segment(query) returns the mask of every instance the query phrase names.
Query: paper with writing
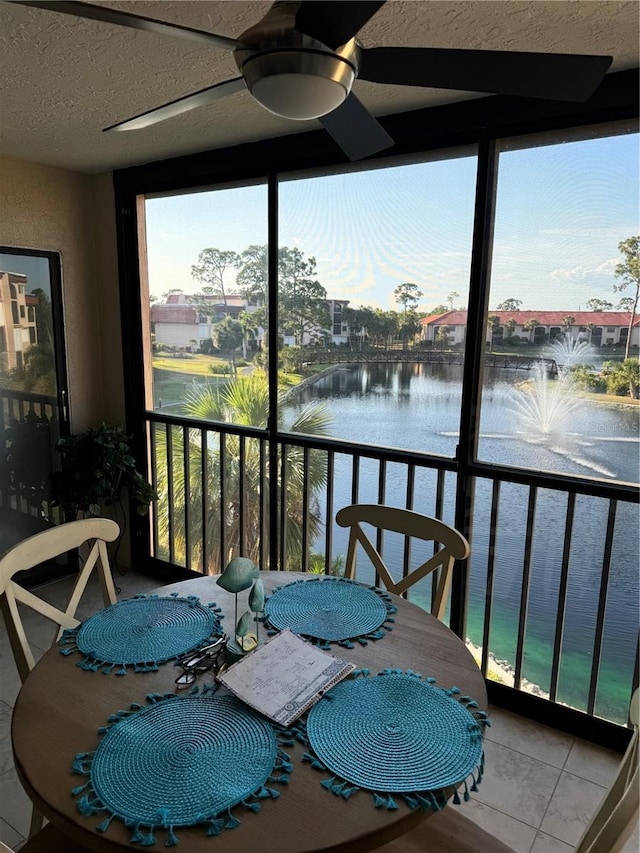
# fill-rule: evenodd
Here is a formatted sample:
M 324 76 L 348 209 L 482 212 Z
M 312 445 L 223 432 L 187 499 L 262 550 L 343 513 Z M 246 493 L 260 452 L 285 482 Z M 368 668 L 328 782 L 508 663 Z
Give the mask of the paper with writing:
M 320 650 L 289 630 L 285 630 L 229 668 L 220 677 L 220 681 L 240 699 L 277 723 L 286 726 L 295 720 L 329 689 L 352 671 L 355 665 Z

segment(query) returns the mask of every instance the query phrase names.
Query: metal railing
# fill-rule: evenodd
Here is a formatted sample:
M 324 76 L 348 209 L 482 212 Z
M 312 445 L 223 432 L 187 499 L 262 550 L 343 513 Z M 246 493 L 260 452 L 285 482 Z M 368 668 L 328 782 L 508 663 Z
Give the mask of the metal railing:
M 565 705 L 623 725 L 637 674 L 638 552 L 634 537 L 638 529 L 637 491 L 599 482 L 479 464 L 465 487 L 472 497 L 463 534 L 470 540 L 472 551 L 467 566 L 457 566 L 455 571 L 466 573 L 468 602 L 464 634 L 485 676 L 558 705 Z M 272 443 L 264 430 L 148 413 L 147 423 L 153 484 L 160 496 L 152 515 L 152 547 L 155 558 L 201 573 L 218 573 L 232 556 L 247 555 L 265 570 L 297 570 L 339 573 L 346 550 L 346 533 L 335 525 L 336 510 L 350 502 L 394 503 L 455 524 L 456 498 L 462 476 L 455 460 L 280 432 Z M 409 541 L 377 541 L 384 557 L 386 548 L 399 572 L 407 575 L 413 558 Z M 407 597 L 428 610 L 436 577 L 412 587 Z
M 49 505 L 48 500 L 50 484 L 49 475 L 57 463 L 55 446 L 59 436 L 59 408 L 57 399 L 53 396 L 2 388 L 0 394 L 0 506 L 23 514 L 40 518 L 56 516 L 56 510 Z

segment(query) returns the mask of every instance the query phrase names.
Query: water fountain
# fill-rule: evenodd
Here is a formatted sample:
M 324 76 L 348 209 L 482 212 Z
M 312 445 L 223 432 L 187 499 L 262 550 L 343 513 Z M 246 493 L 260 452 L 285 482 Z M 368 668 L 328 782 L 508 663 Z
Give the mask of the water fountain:
M 580 364 L 585 364 L 595 352 L 594 347 L 586 341 L 563 336 L 551 344 L 545 355 L 555 358 L 558 365 L 557 379 L 550 379 L 543 362 L 536 368 L 534 378 L 511 392 L 510 399 L 511 407 L 518 419 L 518 427 L 514 436 L 530 444 L 538 445 L 589 472 L 612 478 L 614 473 L 590 452 L 596 439 L 575 431 L 576 416 L 583 409 L 585 402 L 573 379 L 572 368 Z
M 535 443 L 548 443 L 550 439 L 560 440 L 568 436 L 572 418 L 581 404 L 581 400 L 575 393 L 573 383 L 566 369 L 560 372 L 557 380 L 549 379 L 543 362 L 535 370 L 534 378 L 513 391 L 512 402 L 522 429 L 517 432 L 524 438 Z
M 596 355 L 596 350 L 591 343 L 584 339 L 576 338 L 563 334 L 552 342 L 545 351 L 545 356 L 555 359 L 561 373 L 568 373 L 575 365 L 588 363 L 590 358 Z

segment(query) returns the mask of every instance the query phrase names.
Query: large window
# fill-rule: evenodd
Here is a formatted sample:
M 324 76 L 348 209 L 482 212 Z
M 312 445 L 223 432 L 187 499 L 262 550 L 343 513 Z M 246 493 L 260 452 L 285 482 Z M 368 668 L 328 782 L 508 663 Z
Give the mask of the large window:
M 498 142 L 494 183 L 493 143 L 390 162 L 272 175 L 263 183 L 144 198 L 147 263 L 142 264 L 147 426 L 153 477 L 160 496 L 151 527 L 151 551 L 159 559 L 204 572 L 219 572 L 231 555 L 248 555 L 263 567 L 341 573 L 346 552 L 346 532 L 334 523 L 337 509 L 354 501 L 412 508 L 458 527 L 472 542 L 467 571 L 456 573 L 449 622 L 465 638 L 489 678 L 610 720 L 625 722 L 637 648 L 639 526 L 637 496 L 639 452 L 637 279 L 638 135 L 627 126 L 610 126 Z M 421 554 L 408 555 L 405 542 L 388 536 L 383 550 L 397 572 Z M 410 592 L 414 601 L 429 608 L 430 580 Z M 473 306 L 487 303 L 486 316 L 469 316 Z
M 143 292 L 143 314 L 148 340 L 146 401 L 149 409 L 206 420 L 227 421 L 262 427 L 266 426 L 268 412 L 266 392 L 251 401 L 233 391 L 256 370 L 265 377 L 267 324 L 267 193 L 265 185 L 261 184 L 145 199 L 147 264 L 142 268 Z
M 283 420 L 291 432 L 300 431 L 299 418 L 311 405 L 322 408 L 331 425 L 323 427 L 337 438 L 454 457 L 459 425 L 466 308 L 468 299 L 477 157 L 467 152 L 428 161 L 338 174 L 283 180 L 279 186 L 279 238 L 281 262 L 279 285 L 280 324 L 283 335 L 282 361 L 294 371 L 302 367 L 309 378 L 299 389 L 291 387 L 283 403 Z
M 504 142 L 499 153 L 495 224 L 487 326 L 487 359 L 485 368 L 479 450 L 479 459 L 523 468 L 638 483 L 640 470 L 637 361 L 640 329 L 633 327 L 628 349 L 626 343 L 637 287 L 619 269 L 633 263 L 633 250 L 628 243 L 638 232 L 639 187 L 637 133 L 593 138 L 551 137 Z

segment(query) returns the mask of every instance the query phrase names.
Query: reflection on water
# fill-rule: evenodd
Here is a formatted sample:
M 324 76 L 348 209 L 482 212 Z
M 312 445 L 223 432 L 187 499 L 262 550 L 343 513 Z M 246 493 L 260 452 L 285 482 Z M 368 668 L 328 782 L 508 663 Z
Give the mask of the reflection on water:
M 520 467 L 615 480 L 637 481 L 639 461 L 638 410 L 629 406 L 601 405 L 577 396 L 566 375 L 555 381 L 534 373 L 494 368 L 486 377 L 482 398 L 479 455 L 483 460 Z M 324 401 L 333 419 L 333 435 L 366 444 L 406 448 L 453 457 L 459 433 L 462 368 L 454 365 L 390 364 L 341 369 L 325 377 L 290 404 L 285 420 L 309 402 Z M 607 499 L 577 496 L 569 569 L 559 700 L 578 707 L 586 708 L 608 511 Z M 607 601 L 597 713 L 610 719 L 625 720 L 638 625 L 638 506 L 619 503 L 612 547 L 610 584 Z M 566 494 L 539 489 L 534 524 L 524 677 L 548 691 L 559 590 L 567 500 Z M 490 651 L 501 660 L 514 661 L 522 585 L 528 494 L 526 486 L 505 483 L 502 487 L 497 529 Z M 491 483 L 480 479 L 476 484 L 470 577 L 468 634 L 476 644 L 482 641 L 490 529 Z M 435 472 L 419 470 L 416 476 L 414 509 L 429 514 L 435 514 Z M 335 465 L 334 510 L 351 502 L 352 469 L 348 457 L 337 457 Z M 407 496 L 404 466 L 388 464 L 384 503 L 404 507 Z M 360 463 L 358 499 L 363 502 L 378 502 L 379 472 L 372 459 Z M 446 474 L 443 520 L 454 523 L 455 474 Z M 346 533 L 333 525 L 333 556 L 346 553 Z M 402 565 L 402 549 L 390 543 L 390 559 Z M 324 552 L 324 535 L 314 545 L 314 550 Z
M 581 397 L 565 372 L 555 381 L 536 371 L 493 369 L 486 371 L 481 410 L 479 458 L 486 461 L 538 470 L 580 475 L 591 474 L 599 478 L 637 482 L 640 465 L 638 454 L 638 410 L 633 407 L 601 404 Z M 454 457 L 459 436 L 462 366 L 412 363 L 341 367 L 303 390 L 287 404 L 285 425 L 308 403 L 322 401 L 328 406 L 333 420 L 332 430 L 334 437 L 382 446 L 406 449 Z

